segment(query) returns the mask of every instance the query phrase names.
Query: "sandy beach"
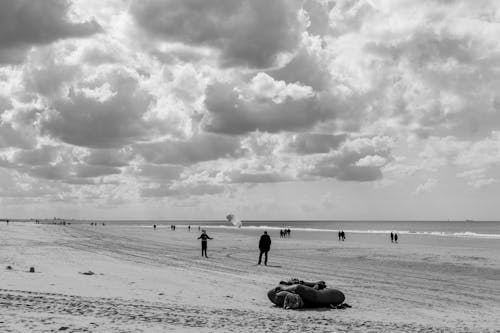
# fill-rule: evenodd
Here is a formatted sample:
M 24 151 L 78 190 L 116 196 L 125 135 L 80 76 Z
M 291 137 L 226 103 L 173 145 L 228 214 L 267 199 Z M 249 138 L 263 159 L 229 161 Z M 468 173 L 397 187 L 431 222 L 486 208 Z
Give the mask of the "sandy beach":
M 5 332 L 169 332 L 479 332 L 500 332 L 500 257 L 491 250 L 499 240 L 479 240 L 483 246 L 478 246 L 477 240 L 462 240 L 460 246 L 449 243 L 442 245 L 421 243 L 417 237 L 407 238 L 396 245 L 389 243 L 383 235 L 348 235 L 347 242 L 338 242 L 335 235 L 318 237 L 311 233 L 294 233 L 290 239 L 281 239 L 275 231 L 270 232 L 273 242 L 268 266 L 257 266 L 259 230 L 209 229 L 208 260 L 201 257 L 197 229 L 188 230 L 182 226 L 175 231 L 164 225 L 158 228 L 135 226 L 48 225 L 27 223 L 13 223 L 0 225 L 0 305 L 0 331 Z M 271 304 L 265 294 L 280 281 L 292 277 L 308 280 L 325 280 L 328 286 L 342 290 L 351 309 L 333 309 L 284 310 Z M 35 273 L 28 272 L 30 266 L 35 267 Z M 94 275 L 81 274 L 92 270 Z

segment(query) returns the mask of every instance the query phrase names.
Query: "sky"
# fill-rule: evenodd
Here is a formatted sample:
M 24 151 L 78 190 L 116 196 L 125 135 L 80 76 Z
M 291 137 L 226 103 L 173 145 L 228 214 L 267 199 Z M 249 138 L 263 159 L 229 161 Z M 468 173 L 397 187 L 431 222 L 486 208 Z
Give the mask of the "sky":
M 500 38 L 500 4 L 494 0 L 335 0 L 140 0 L 4 0 L 0 2 L 0 216 L 13 218 L 154 219 L 222 219 L 230 212 L 242 219 L 500 219 Z

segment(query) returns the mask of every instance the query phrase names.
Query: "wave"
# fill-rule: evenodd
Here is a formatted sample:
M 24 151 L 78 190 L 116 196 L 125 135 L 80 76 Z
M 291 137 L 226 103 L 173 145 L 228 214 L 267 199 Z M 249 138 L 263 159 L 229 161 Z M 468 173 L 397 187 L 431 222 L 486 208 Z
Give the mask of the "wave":
M 411 235 L 434 236 L 445 237 L 481 238 L 500 239 L 500 234 L 488 234 L 472 232 L 468 231 L 460 232 L 427 231 L 396 230 L 368 230 L 346 229 L 342 230 L 347 233 L 372 234 L 389 234 L 393 232 L 400 234 Z M 246 230 L 280 230 L 285 228 L 289 228 L 293 231 L 312 232 L 325 232 L 338 233 L 339 229 L 308 228 L 302 227 L 280 227 L 264 225 L 259 226 L 242 226 L 241 229 Z M 231 229 L 235 229 L 235 226 L 219 225 L 205 226 L 211 228 Z
M 500 239 L 500 234 L 489 234 L 472 232 L 468 231 L 458 232 L 432 231 L 393 230 L 374 230 L 342 229 L 345 233 L 364 234 L 385 234 L 387 235 L 393 232 L 403 235 L 431 236 L 442 237 L 469 238 Z M 280 230 L 285 228 L 289 228 L 293 231 L 300 232 L 321 232 L 338 233 L 339 229 L 329 229 L 317 228 L 297 227 L 285 226 L 285 227 L 262 225 L 258 226 L 244 225 L 240 228 L 233 225 L 224 225 L 199 225 L 203 228 L 216 229 L 230 229 L 253 230 Z M 151 225 L 128 225 L 127 227 L 147 228 L 151 228 Z M 193 231 L 197 228 L 198 224 L 190 226 Z M 157 225 L 158 228 L 165 228 L 165 225 Z

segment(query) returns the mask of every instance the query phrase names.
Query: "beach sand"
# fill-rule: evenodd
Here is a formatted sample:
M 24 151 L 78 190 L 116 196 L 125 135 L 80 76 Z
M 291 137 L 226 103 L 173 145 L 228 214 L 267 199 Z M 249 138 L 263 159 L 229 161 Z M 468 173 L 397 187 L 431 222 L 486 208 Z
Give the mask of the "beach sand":
M 399 244 L 391 244 L 385 235 L 347 235 L 346 243 L 337 241 L 336 234 L 292 233 L 292 239 L 280 239 L 275 231 L 270 232 L 273 242 L 268 266 L 257 266 L 259 230 L 237 230 L 208 228 L 208 234 L 215 239 L 208 242 L 208 260 L 201 257 L 197 230 L 193 227 L 190 233 L 182 226 L 173 231 L 167 226 L 153 227 L 71 225 L 67 226 L 12 223 L 0 225 L 0 310 L 0 332 L 7 332 L 193 332 L 487 332 L 500 332 L 500 254 L 491 250 L 499 240 L 465 240 L 440 244 L 437 237 L 430 243 L 427 239 L 407 235 Z M 334 309 L 284 310 L 271 304 L 265 294 L 280 281 L 292 277 L 308 280 L 325 280 L 328 286 L 342 290 L 352 308 L 340 310 Z M 35 267 L 35 273 L 28 273 L 30 265 Z M 90 270 L 96 274 L 92 275 L 80 274 Z

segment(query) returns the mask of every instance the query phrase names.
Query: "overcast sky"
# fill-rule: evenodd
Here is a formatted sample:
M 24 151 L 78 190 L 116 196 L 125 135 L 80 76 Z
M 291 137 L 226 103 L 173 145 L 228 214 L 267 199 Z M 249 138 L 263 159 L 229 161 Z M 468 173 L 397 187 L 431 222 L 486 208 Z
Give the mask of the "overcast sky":
M 242 219 L 500 219 L 500 3 L 495 0 L 364 0 L 170 0 L 72 0 L 4 0 L 0 2 L 0 216 L 127 219 L 222 218 L 231 211 Z

